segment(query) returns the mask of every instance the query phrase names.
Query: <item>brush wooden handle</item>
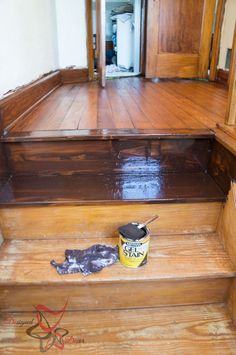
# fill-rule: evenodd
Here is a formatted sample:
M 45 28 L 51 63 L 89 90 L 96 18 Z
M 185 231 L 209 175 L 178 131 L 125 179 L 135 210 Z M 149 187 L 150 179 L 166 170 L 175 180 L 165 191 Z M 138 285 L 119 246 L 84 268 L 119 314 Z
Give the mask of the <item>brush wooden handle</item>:
M 153 221 L 157 219 L 158 218 L 160 217 L 157 215 L 154 216 L 146 221 L 145 223 L 141 224 L 139 224 L 138 228 L 140 229 L 147 226 L 149 224 Z

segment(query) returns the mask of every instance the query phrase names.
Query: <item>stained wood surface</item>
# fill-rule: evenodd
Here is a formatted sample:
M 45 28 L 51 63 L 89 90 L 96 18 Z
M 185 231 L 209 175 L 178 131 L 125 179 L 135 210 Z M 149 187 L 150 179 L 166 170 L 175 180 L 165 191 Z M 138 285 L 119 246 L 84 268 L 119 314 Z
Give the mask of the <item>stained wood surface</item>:
M 193 81 L 162 81 L 157 84 L 138 78 L 129 78 L 120 80 L 109 80 L 105 91 L 98 87 L 98 83 L 93 82 L 75 85 L 64 85 L 51 95 L 32 112 L 23 119 L 13 128 L 12 132 L 28 132 L 32 131 L 94 129 L 191 129 L 215 128 L 216 123 L 224 123 L 227 100 L 227 90 L 219 84 Z
M 11 178 L 4 186 L 0 194 L 0 205 L 29 205 L 66 204 L 71 203 L 84 205 L 89 204 L 122 204 L 130 202 L 139 203 L 182 202 L 198 202 L 225 201 L 225 196 L 213 179 L 207 173 L 176 173 L 172 172 L 163 174 L 157 173 L 155 174 L 139 173 L 138 168 L 136 173 L 104 174 L 82 174 L 67 176 L 16 176 Z
M 234 128 L 231 126 L 225 126 L 227 125 L 222 126 L 220 125 L 215 129 L 216 137 L 216 141 L 218 142 L 230 152 L 236 156 L 236 140 L 234 139 L 234 131 L 229 131 L 230 128 Z M 227 127 L 227 130 L 224 129 Z M 236 138 L 236 134 L 235 135 Z M 236 130 L 235 132 L 236 133 Z
M 86 0 L 86 18 L 87 38 L 87 54 L 88 68 L 88 72 L 89 80 L 93 80 L 94 78 L 94 57 L 93 38 L 93 21 L 92 4 L 92 0 Z
M 111 140 L 99 138 L 93 140 L 84 138 L 80 140 L 46 141 L 35 142 L 28 141 L 13 143 L 8 143 L 4 145 L 8 156 L 8 162 L 10 173 L 20 175 L 33 174 L 54 175 L 58 174 L 65 175 L 71 175 L 77 173 L 89 173 L 93 174 L 104 173 L 120 173 L 124 174 L 131 173 L 138 173 L 142 175 L 146 175 L 150 173 L 192 173 L 205 171 L 209 162 L 212 149 L 212 140 L 207 137 L 203 139 L 193 138 L 191 136 L 187 139 L 175 138 L 165 139 L 165 137 L 160 137 L 156 139 L 137 139 L 131 137 L 113 138 Z
M 219 141 L 214 142 L 211 158 L 208 169 L 209 174 L 211 175 L 224 192 L 226 194 L 228 193 L 232 182 L 236 179 L 236 156 L 235 151 L 231 152 L 228 150 L 230 146 L 234 148 L 235 142 L 226 144 L 224 135 Z M 221 132 L 216 134 L 219 135 L 221 138 Z M 222 143 L 227 145 L 225 148 Z M 227 135 L 226 137 L 227 141 L 228 139 Z
M 173 140 L 176 139 L 214 139 L 215 135 L 214 131 L 206 128 L 198 129 L 186 128 L 182 129 L 116 129 L 100 129 L 62 130 L 39 131 L 13 132 L 9 135 L 1 137 L 1 142 L 43 142 L 48 141 L 52 142 L 65 141 L 83 141 L 87 140 L 92 141 L 97 140 L 104 141 L 109 140 L 113 141 L 117 139 L 130 140 L 159 140 L 164 138 Z
M 232 51 L 231 58 L 229 76 L 229 93 L 227 107 L 225 121 L 226 124 L 231 125 L 235 125 L 236 123 L 236 22 L 235 24 L 234 35 L 232 47 Z
M 34 106 L 38 102 L 47 96 L 51 92 L 61 85 L 61 80 L 60 71 L 55 72 L 55 73 L 48 75 L 43 78 L 38 80 L 31 84 L 21 88 L 15 92 L 0 101 L 0 110 L 2 111 L 1 120 L 1 130 L 7 129 L 19 118 Z
M 169 234 L 185 234 L 211 232 L 215 232 L 222 205 L 220 202 L 210 202 L 194 203 L 170 203 L 153 205 L 140 203 L 136 205 L 127 203 L 122 205 L 110 205 L 66 206 L 42 206 L 24 207 L 20 206 L 16 207 L 2 208 L 0 211 L 0 222 L 2 231 L 4 238 L 9 239 L 19 238 L 20 239 L 41 239 L 70 238 L 77 237 L 81 238 L 106 237 L 116 236 L 118 227 L 131 221 L 142 221 L 153 215 L 158 214 L 161 219 L 152 223 L 152 229 L 153 233 L 158 235 Z
M 216 18 L 215 21 L 213 38 L 212 49 L 211 59 L 210 70 L 210 80 L 215 81 L 217 78 L 217 69 L 219 57 L 220 49 L 220 43 L 221 39 L 222 27 L 224 17 L 226 0 L 219 0 L 217 4 Z
M 148 2 L 147 23 L 147 40 L 146 63 L 146 76 L 150 78 L 159 77 L 181 77 L 179 78 L 207 77 L 208 73 L 211 40 L 212 38 L 212 27 L 214 18 L 215 0 L 200 0 L 197 2 L 193 0 L 161 0 L 155 1 L 151 0 Z
M 106 4 L 105 0 L 97 0 L 96 3 L 96 43 L 97 65 L 97 69 L 98 77 L 100 85 L 104 88 L 106 84 L 106 71 L 105 73 L 106 67 L 105 69 L 106 63 Z
M 63 84 L 72 84 L 76 83 L 87 82 L 89 78 L 89 74 L 88 69 L 69 68 L 67 69 L 62 69 L 60 70 L 61 76 L 61 80 Z
M 112 354 L 149 354 L 178 355 L 187 354 L 196 355 L 200 353 L 208 355 L 224 354 L 229 355 L 234 355 L 236 347 L 236 332 L 223 304 L 212 305 L 171 307 L 166 307 L 159 309 L 80 312 L 71 312 L 65 313 L 60 323 L 60 327 L 69 331 L 68 337 L 73 336 L 75 340 L 72 344 L 66 344 L 62 354 L 86 354 L 95 353 L 99 355 Z M 33 326 L 36 322 L 36 313 L 15 314 L 5 313 L 1 314 L 0 333 L 0 347 L 2 355 L 23 354 L 21 353 L 36 354 L 39 350 L 39 340 L 29 337 L 25 331 L 32 325 L 26 324 L 20 327 L 10 323 L 8 319 L 27 322 L 33 319 Z M 57 351 L 54 346 L 50 351 Z

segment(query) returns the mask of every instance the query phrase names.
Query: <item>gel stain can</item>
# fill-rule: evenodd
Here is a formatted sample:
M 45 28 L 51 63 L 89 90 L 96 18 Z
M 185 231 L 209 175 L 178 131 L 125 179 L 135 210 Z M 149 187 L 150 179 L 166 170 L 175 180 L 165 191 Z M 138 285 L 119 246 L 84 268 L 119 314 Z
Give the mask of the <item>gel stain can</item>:
M 122 264 L 127 267 L 136 268 L 140 267 L 146 264 L 149 250 L 150 238 L 150 232 L 147 227 L 143 228 L 144 232 L 145 230 L 145 234 L 142 238 L 138 239 L 132 238 L 133 239 L 127 238 L 127 237 L 120 233 L 119 234 L 119 256 L 121 264 Z M 139 224 L 133 223 L 134 224 L 138 225 Z

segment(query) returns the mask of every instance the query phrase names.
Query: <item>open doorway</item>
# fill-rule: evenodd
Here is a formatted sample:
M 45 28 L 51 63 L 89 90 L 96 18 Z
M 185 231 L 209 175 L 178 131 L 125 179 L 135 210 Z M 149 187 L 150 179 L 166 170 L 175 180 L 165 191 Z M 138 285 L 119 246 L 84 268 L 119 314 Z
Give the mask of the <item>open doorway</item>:
M 144 15 L 143 0 L 131 0 L 127 1 L 123 0 L 105 0 L 105 19 L 104 23 L 105 29 L 105 67 L 106 78 L 134 76 L 139 75 L 142 71 L 142 62 L 141 58 L 143 54 L 142 45 L 143 32 L 142 34 Z M 93 30 L 93 44 L 94 62 L 95 76 L 97 69 L 97 49 L 97 25 L 96 0 L 93 0 L 92 10 Z

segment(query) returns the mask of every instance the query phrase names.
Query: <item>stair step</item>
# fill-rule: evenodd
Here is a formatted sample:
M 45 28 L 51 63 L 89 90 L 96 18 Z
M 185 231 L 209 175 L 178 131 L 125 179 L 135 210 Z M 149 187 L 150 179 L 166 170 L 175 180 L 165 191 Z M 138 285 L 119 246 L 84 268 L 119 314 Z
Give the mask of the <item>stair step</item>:
M 131 221 L 143 221 L 155 214 L 159 214 L 160 218 L 152 223 L 152 233 L 157 235 L 203 233 L 215 232 L 222 207 L 222 202 L 206 202 L 160 203 L 156 204 L 145 201 L 136 203 L 131 203 L 130 202 L 116 204 L 112 203 L 108 204 L 103 202 L 85 205 L 77 205 L 74 203 L 63 205 L 13 205 L 3 206 L 0 210 L 1 231 L 5 239 L 30 239 L 83 238 L 108 238 L 116 236 L 118 227 Z
M 186 137 L 186 134 L 176 134 L 169 130 L 169 137 L 162 134 L 147 138 L 143 135 L 136 137 L 135 134 L 126 136 L 110 137 L 108 132 L 95 139 L 93 135 L 81 140 L 71 140 L 68 136 L 62 140 L 53 139 L 49 137 L 40 141 L 4 142 L 8 158 L 8 163 L 9 169 L 12 175 L 49 175 L 58 174 L 65 175 L 79 173 L 89 173 L 93 174 L 102 173 L 118 173 L 139 172 L 162 173 L 177 172 L 182 173 L 197 172 L 206 170 L 210 159 L 214 135 L 196 136 L 194 132 Z
M 0 205 L 14 205 L 59 204 L 74 203 L 79 204 L 102 203 L 143 202 L 147 203 L 160 202 L 183 202 L 214 201 L 224 201 L 225 197 L 223 193 L 215 182 L 208 174 L 203 172 L 192 173 L 149 174 L 140 172 L 139 174 L 81 174 L 69 176 L 14 176 L 8 181 L 0 193 Z
M 148 307 L 170 304 L 188 304 L 224 301 L 230 284 L 230 279 L 236 275 L 236 271 L 220 243 L 216 234 L 201 234 L 197 235 L 183 235 L 152 237 L 148 264 L 139 269 L 129 269 L 118 263 L 99 272 L 86 277 L 80 274 L 58 275 L 55 269 L 49 264 L 52 259 L 62 263 L 65 249 L 84 249 L 96 243 L 104 243 L 108 245 L 116 245 L 117 239 L 102 239 L 32 240 L 9 240 L 4 242 L 1 248 L 0 269 L 1 278 L 0 285 L 0 309 L 29 310 L 32 304 L 47 303 L 47 306 L 58 307 L 69 298 L 70 300 L 69 309 L 96 309 Z
M 122 310 L 81 312 L 65 312 L 60 322 L 60 328 L 68 330 L 68 334 L 64 338 L 65 342 L 63 354 L 90 354 L 94 353 L 99 355 L 112 354 L 145 354 L 178 355 L 187 354 L 196 355 L 200 354 L 209 355 L 233 355 L 236 351 L 236 330 L 223 304 L 167 307 L 156 309 Z M 35 354 L 39 352 L 40 340 L 27 335 L 26 330 L 33 325 L 37 325 L 36 313 L 2 313 L 0 317 L 0 351 L 2 355 L 23 354 Z M 56 351 L 55 343 L 49 351 Z M 23 323 L 22 327 L 14 323 L 18 321 Z M 48 313 L 44 313 L 47 319 L 50 319 Z M 41 342 L 45 346 L 48 339 Z M 39 326 L 34 329 L 37 332 Z M 23 324 L 29 322 L 32 324 Z

